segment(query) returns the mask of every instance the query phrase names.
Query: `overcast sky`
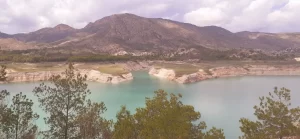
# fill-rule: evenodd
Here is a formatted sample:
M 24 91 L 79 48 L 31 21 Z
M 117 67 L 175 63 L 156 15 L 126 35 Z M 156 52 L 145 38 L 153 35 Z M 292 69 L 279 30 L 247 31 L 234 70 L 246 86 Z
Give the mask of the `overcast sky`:
M 214 25 L 223 27 L 233 32 L 248 30 L 249 31 L 278 32 L 300 32 L 300 0 L 0 0 L 0 32 L 11 33 L 30 32 L 45 27 L 52 27 L 61 23 L 67 24 L 76 28 L 82 28 L 88 23 L 112 14 L 125 13 L 131 13 L 142 16 L 149 17 L 158 17 L 190 23 L 200 26 Z

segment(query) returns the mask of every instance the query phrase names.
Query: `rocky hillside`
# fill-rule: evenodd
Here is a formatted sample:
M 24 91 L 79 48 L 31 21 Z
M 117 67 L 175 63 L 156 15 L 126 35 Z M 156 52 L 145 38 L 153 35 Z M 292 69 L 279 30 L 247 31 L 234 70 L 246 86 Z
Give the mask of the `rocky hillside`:
M 0 32 L 0 38 L 7 38 L 12 37 L 10 35 Z
M 248 39 L 255 41 L 260 44 L 262 44 L 268 46 L 273 46 L 274 49 L 279 50 L 291 48 L 299 48 L 300 40 L 300 33 L 277 33 L 279 34 L 271 33 L 252 32 L 250 32 L 244 31 L 246 32 L 242 32 L 236 33 L 237 35 L 242 37 Z M 264 47 L 260 48 L 263 49 L 264 49 Z
M 78 51 L 84 51 L 94 53 L 102 53 L 117 54 L 119 55 L 131 53 L 138 55 L 145 55 L 153 53 L 159 53 L 163 52 L 168 53 L 172 52 L 185 53 L 199 53 L 204 50 L 208 49 L 221 51 L 234 49 L 238 50 L 245 49 L 259 49 L 266 52 L 273 51 L 280 51 L 288 48 L 292 49 L 300 48 L 300 34 L 281 34 L 259 33 L 246 32 L 234 33 L 220 27 L 212 26 L 200 27 L 190 24 L 157 18 L 146 18 L 130 14 L 117 14 L 102 18 L 102 19 L 90 23 L 82 29 L 75 29 L 67 25 L 60 24 L 53 28 L 44 28 L 37 31 L 25 34 L 21 34 L 9 35 L 0 33 L 0 44 L 8 38 L 17 42 L 19 47 L 11 46 L 9 42 L 0 48 L 2 50 L 24 49 L 35 48 L 51 48 Z
M 22 50 L 35 49 L 39 49 L 40 47 L 35 43 L 26 43 L 13 38 L 0 38 L 0 50 Z
M 67 37 L 68 37 L 76 32 L 76 29 L 73 28 L 67 25 L 61 24 L 51 28 L 43 28 L 34 32 L 33 32 L 26 34 L 18 34 L 12 35 L 12 37 L 20 41 L 27 42 L 47 43 L 49 43 L 64 39 Z

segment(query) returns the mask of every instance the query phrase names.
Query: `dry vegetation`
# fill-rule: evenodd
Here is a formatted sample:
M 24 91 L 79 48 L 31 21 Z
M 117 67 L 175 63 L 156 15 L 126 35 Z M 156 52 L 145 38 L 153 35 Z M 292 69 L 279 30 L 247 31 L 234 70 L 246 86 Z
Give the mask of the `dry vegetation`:
M 189 74 L 197 72 L 199 69 L 203 69 L 207 74 L 211 74 L 212 73 L 208 70 L 210 69 L 220 67 L 231 67 L 229 66 L 237 67 L 241 67 L 245 68 L 246 70 L 248 69 L 244 67 L 246 67 L 250 65 L 263 65 L 277 67 L 287 66 L 300 67 L 300 62 L 292 61 L 235 61 L 232 60 L 228 61 L 203 61 L 199 63 L 191 63 L 185 62 L 187 63 L 181 62 L 154 62 L 153 64 L 155 68 L 161 68 L 172 69 L 175 71 L 176 75 L 177 76 L 181 76 L 185 74 Z
M 61 63 L 41 63 L 37 64 L 27 63 L 11 63 L 6 65 L 8 69 L 11 69 L 17 72 L 29 72 L 46 71 L 59 71 L 65 69 L 67 66 L 65 64 Z
M 78 63 L 74 65 L 75 68 L 80 69 L 91 69 L 101 71 L 99 72 L 115 75 L 125 74 L 129 72 L 128 71 L 124 69 L 124 68 L 123 64 L 113 64 L 97 63 Z
M 22 63 L 10 63 L 8 64 L 4 64 L 8 67 L 7 68 L 12 70 L 16 72 L 28 72 L 47 71 L 63 71 L 67 66 L 67 64 L 65 63 Z M 124 69 L 122 64 L 110 64 L 92 63 L 78 63 L 73 66 L 77 69 L 88 69 L 97 70 L 103 73 L 105 73 L 114 75 L 118 75 L 128 73 L 128 71 Z
M 171 69 L 175 70 L 176 76 L 181 76 L 185 74 L 189 74 L 194 73 L 202 69 L 210 75 L 209 69 L 220 67 L 226 67 L 230 66 L 239 67 L 246 67 L 249 65 L 264 65 L 278 67 L 287 66 L 300 67 L 300 62 L 290 61 L 203 61 L 199 63 L 177 62 L 170 62 L 154 61 L 151 65 L 157 68 L 162 68 Z M 46 62 L 44 63 L 2 63 L 7 66 L 7 68 L 17 72 L 27 72 L 48 71 L 63 71 L 67 67 L 66 63 L 62 62 Z M 100 63 L 75 63 L 74 67 L 77 69 L 86 69 L 97 70 L 103 73 L 111 74 L 116 75 L 124 74 L 130 72 L 125 69 L 125 63 L 111 64 L 98 62 Z
M 119 75 L 128 73 L 128 71 L 124 69 L 122 65 L 114 64 L 110 64 L 108 65 L 100 65 L 98 68 L 99 71 L 103 73 L 106 73 L 114 75 Z
M 189 74 L 194 73 L 198 71 L 199 71 L 200 67 L 190 64 L 186 63 L 154 63 L 154 67 L 158 68 L 173 69 L 175 71 L 176 75 L 177 76 L 181 76 L 185 74 Z

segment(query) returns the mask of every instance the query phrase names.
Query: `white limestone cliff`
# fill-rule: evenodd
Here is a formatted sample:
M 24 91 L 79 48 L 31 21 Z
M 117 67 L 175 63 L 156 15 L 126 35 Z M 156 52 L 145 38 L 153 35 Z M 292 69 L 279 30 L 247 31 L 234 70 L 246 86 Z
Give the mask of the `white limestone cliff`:
M 175 79 L 175 74 L 174 70 L 161 68 L 162 69 L 151 68 L 149 72 L 150 75 L 153 75 L 157 77 L 171 80 Z
M 36 72 L 8 72 L 7 78 L 7 82 L 28 82 L 41 81 L 45 81 L 49 80 L 51 76 L 60 74 L 64 71 L 38 71 Z M 103 83 L 111 83 L 115 84 L 133 79 L 133 77 L 131 73 L 124 74 L 120 75 L 114 75 L 103 73 L 99 72 L 101 71 L 91 70 L 84 69 L 76 71 L 78 74 L 78 72 L 83 75 L 87 75 L 87 81 L 91 81 Z
M 178 77 L 172 69 L 156 68 L 151 68 L 149 72 L 149 74 L 157 77 L 166 79 L 180 83 L 192 83 L 214 78 L 232 77 L 239 76 L 250 76 L 271 75 L 300 75 L 300 67 L 296 67 L 292 66 L 288 67 L 276 67 L 264 65 L 247 65 L 249 66 L 241 67 L 235 67 L 231 66 L 227 67 L 220 67 L 209 69 L 209 73 L 206 72 L 200 69 L 198 72 L 183 75 Z

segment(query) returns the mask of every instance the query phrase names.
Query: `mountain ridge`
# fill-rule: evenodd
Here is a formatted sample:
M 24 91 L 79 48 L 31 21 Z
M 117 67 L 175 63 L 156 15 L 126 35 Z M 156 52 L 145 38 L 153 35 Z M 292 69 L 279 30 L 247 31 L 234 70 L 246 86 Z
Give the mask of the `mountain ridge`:
M 289 33 L 279 34 L 273 33 L 251 32 L 247 31 L 234 33 L 221 27 L 215 26 L 209 26 L 201 27 L 191 24 L 159 18 L 147 18 L 127 13 L 125 14 L 116 14 L 104 17 L 88 24 L 84 27 L 80 29 L 76 29 L 68 25 L 60 24 L 54 27 L 43 28 L 29 33 L 15 34 L 10 35 L 0 32 L 0 38 L 2 39 L 7 38 L 14 39 L 25 44 L 33 44 L 42 48 L 55 48 L 68 49 L 76 51 L 83 50 L 95 53 L 105 53 L 114 54 L 122 51 L 135 53 L 140 52 L 158 53 L 161 52 L 176 52 L 182 50 L 198 52 L 199 53 L 204 48 L 223 51 L 234 49 L 257 49 L 268 52 L 269 51 L 282 51 L 288 49 L 296 49 L 300 48 L 300 33 Z M 26 49 L 21 46 L 11 48 L 13 48 Z M 10 48 L 9 45 L 1 49 L 6 48 Z

